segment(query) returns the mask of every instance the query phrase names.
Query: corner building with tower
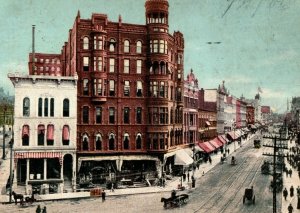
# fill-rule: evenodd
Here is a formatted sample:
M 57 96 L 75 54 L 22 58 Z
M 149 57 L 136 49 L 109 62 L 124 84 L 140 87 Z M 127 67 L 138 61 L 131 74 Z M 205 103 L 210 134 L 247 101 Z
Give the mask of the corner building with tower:
M 123 23 L 120 15 L 118 22 L 109 21 L 107 15 L 101 14 L 92 14 L 91 19 L 82 19 L 78 11 L 73 27 L 69 31 L 68 41 L 64 45 L 60 54 L 54 56 L 60 58 L 61 64 L 52 64 L 50 54 L 38 53 L 34 54 L 36 68 L 32 68 L 33 54 L 29 56 L 29 69 L 31 75 L 49 75 L 59 72 L 63 76 L 78 76 L 77 91 L 77 171 L 78 183 L 83 185 L 91 180 L 95 184 L 100 184 L 122 180 L 146 180 L 150 183 L 164 174 L 171 172 L 174 166 L 174 157 L 177 151 L 190 146 L 189 142 L 183 140 L 183 125 L 184 41 L 183 34 L 179 32 L 169 33 L 169 4 L 167 0 L 146 0 L 145 5 L 146 24 L 142 25 Z

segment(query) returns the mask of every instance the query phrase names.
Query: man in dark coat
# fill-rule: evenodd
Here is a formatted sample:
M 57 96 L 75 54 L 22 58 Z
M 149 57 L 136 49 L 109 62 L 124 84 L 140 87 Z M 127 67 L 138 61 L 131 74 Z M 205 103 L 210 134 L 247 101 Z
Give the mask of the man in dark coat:
M 283 190 L 283 195 L 286 201 L 287 195 L 288 197 L 288 192 L 286 188 Z
M 101 194 L 102 198 L 102 202 L 104 202 L 106 198 L 106 192 L 103 190 Z

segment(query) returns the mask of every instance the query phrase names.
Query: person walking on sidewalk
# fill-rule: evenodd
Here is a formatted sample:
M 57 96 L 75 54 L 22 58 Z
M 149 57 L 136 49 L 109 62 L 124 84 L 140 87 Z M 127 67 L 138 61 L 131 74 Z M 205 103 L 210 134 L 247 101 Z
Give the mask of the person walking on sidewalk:
M 290 178 L 292 175 L 292 169 L 290 167 L 289 172 Z
M 288 207 L 288 212 L 291 213 L 293 212 L 293 207 L 290 202 L 290 205 Z
M 212 164 L 212 160 L 210 156 L 209 157 L 209 163 Z
M 114 192 L 114 183 L 112 183 L 111 186 L 111 192 Z
M 104 189 L 101 194 L 102 198 L 102 202 L 104 202 L 106 198 L 106 193 Z
M 292 185 L 290 188 L 290 196 L 293 197 L 294 195 L 294 189 Z
M 285 186 L 285 189 L 283 191 L 283 195 L 286 201 L 287 195 L 288 197 L 288 192 Z
M 297 192 L 297 196 L 300 196 L 300 186 L 298 186 L 296 190 Z
M 189 171 L 187 174 L 188 183 L 189 182 L 190 176 Z

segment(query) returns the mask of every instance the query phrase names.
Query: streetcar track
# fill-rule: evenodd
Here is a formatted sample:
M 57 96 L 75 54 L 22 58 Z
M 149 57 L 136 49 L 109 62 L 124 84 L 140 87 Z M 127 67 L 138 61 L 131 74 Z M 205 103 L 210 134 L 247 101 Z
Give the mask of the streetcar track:
M 251 167 L 251 169 L 243 167 L 243 165 L 247 163 L 248 159 L 244 158 L 242 162 L 237 165 L 239 166 L 235 167 L 235 170 L 230 173 L 227 173 L 230 175 L 223 182 L 223 184 L 219 186 L 219 189 L 217 190 L 206 199 L 205 200 L 201 206 L 197 208 L 194 212 L 199 212 L 199 211 L 204 209 L 207 211 L 214 207 L 214 206 L 222 196 L 223 195 L 232 188 L 233 185 L 236 184 L 236 180 L 243 179 L 245 179 L 243 181 L 238 188 L 234 191 L 234 195 L 230 197 L 230 198 L 224 206 L 224 208 L 219 212 L 224 212 L 228 207 L 232 201 L 237 195 L 237 191 L 238 193 L 243 186 L 244 188 L 244 184 L 249 178 L 251 176 L 250 180 L 250 184 L 252 183 L 260 169 L 259 165 L 261 164 L 264 159 L 263 157 L 260 161 L 255 161 Z M 251 144 L 251 142 L 243 148 L 245 149 L 239 151 L 239 153 L 247 151 L 252 148 L 249 144 Z M 246 177 L 240 176 L 237 177 L 232 180 L 233 177 L 237 175 L 237 171 L 239 171 L 239 174 L 248 173 Z M 230 183 L 231 182 L 228 187 L 228 182 Z M 215 198 L 215 202 L 214 199 L 211 198 Z M 207 207 L 205 208 L 202 207 Z

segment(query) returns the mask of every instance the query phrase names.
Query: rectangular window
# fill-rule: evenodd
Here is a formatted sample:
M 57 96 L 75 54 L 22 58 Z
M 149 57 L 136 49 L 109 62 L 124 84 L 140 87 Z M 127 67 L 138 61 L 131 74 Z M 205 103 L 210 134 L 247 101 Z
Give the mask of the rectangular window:
M 129 124 L 129 120 L 131 119 L 129 119 L 130 115 L 129 113 L 129 109 L 130 108 L 126 107 L 124 109 L 124 114 L 123 121 L 124 119 L 124 124 Z
M 97 95 L 102 96 L 102 79 L 98 79 L 97 91 Z
M 164 82 L 160 82 L 160 90 L 159 94 L 160 92 L 160 97 L 164 97 L 165 95 L 165 83 Z
M 136 96 L 138 97 L 142 97 L 142 82 L 141 81 L 137 81 L 137 91 Z
M 114 80 L 109 80 L 109 95 L 111 96 L 115 96 L 115 84 Z
M 83 71 L 89 71 L 89 57 L 83 57 Z
M 48 98 L 45 98 L 44 103 L 44 116 L 47 117 L 48 117 Z
M 141 74 L 142 70 L 142 60 L 137 60 L 136 63 L 136 72 L 137 74 Z
M 101 124 L 102 122 L 102 108 L 100 107 L 96 107 L 96 122 L 97 124 Z
M 164 53 L 164 40 L 159 40 L 159 53 Z
M 168 54 L 168 45 L 166 40 L 165 43 L 165 54 Z
M 115 71 L 115 59 L 114 58 L 110 58 L 109 61 L 109 71 L 110 73 L 114 73 Z
M 151 39 L 150 41 L 150 53 L 154 52 L 153 51 L 153 43 Z
M 124 80 L 124 96 L 130 96 L 130 82 L 126 80 L 125 82 Z
M 94 36 L 94 49 L 98 50 L 102 50 L 103 48 L 103 36 Z
M 94 57 L 94 71 L 102 71 L 103 69 L 103 61 L 102 57 Z
M 110 124 L 114 124 L 115 122 L 115 109 L 113 108 L 109 108 L 109 122 Z
M 153 43 L 153 51 L 154 53 L 158 53 L 158 40 L 154 40 Z
M 160 108 L 160 124 L 165 124 L 165 112 L 164 109 L 166 108 Z
M 153 97 L 157 97 L 158 95 L 158 86 L 156 81 L 154 81 L 153 84 Z
M 42 98 L 39 98 L 38 103 L 38 116 L 41 117 L 42 115 L 43 103 L 41 102 L 43 102 Z
M 137 107 L 136 114 L 136 122 L 137 124 L 141 124 L 142 122 L 142 108 L 141 107 Z
M 84 79 L 83 82 L 83 95 L 89 95 L 89 90 L 88 79 Z
M 83 118 L 83 120 L 82 120 L 84 124 L 88 124 L 89 122 L 89 107 L 88 106 L 84 106 L 83 109 L 83 114 L 82 112 Z
M 54 117 L 54 98 L 51 98 L 50 101 L 50 117 Z
M 159 108 L 155 107 L 153 109 L 153 117 L 152 121 L 153 119 L 153 124 L 159 124 L 159 114 L 158 109 Z
M 130 69 L 129 64 L 129 59 L 124 59 L 124 73 L 129 73 L 129 67 Z

